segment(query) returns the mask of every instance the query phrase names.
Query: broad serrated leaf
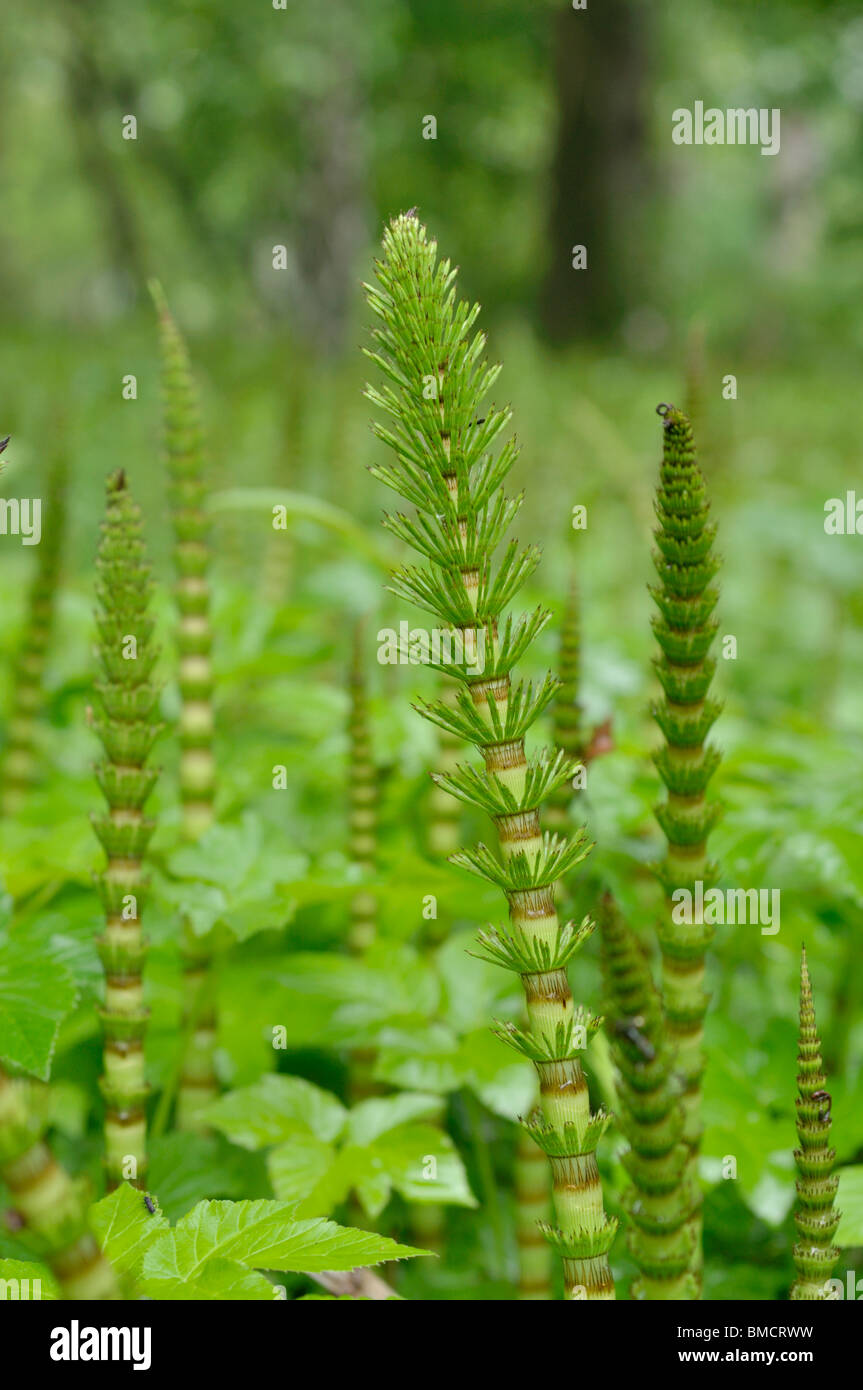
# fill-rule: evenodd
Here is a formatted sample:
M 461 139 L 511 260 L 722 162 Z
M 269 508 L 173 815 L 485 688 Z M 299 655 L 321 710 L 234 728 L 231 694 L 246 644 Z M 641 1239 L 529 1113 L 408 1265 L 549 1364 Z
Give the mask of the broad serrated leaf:
M 326 1220 L 295 1221 L 292 1204 L 277 1201 L 261 1200 L 237 1202 L 201 1202 L 173 1230 L 160 1236 L 148 1249 L 143 1262 L 143 1288 L 150 1288 L 150 1281 L 175 1280 L 186 1282 L 195 1277 L 212 1258 L 233 1260 L 251 1268 L 298 1272 L 342 1270 L 428 1253 L 402 1245 L 374 1233 L 340 1227 Z
M 154 1214 L 148 1210 L 142 1193 L 124 1183 L 89 1209 L 90 1227 L 106 1257 L 118 1272 L 138 1281 L 140 1277 L 142 1264 L 147 1253 L 169 1228 L 168 1220 L 157 1210 Z
M 42 1080 L 47 1080 L 60 1025 L 74 1005 L 77 995 L 75 980 L 65 966 L 31 947 L 11 940 L 0 944 L 0 1060 L 18 1067 Z
M 278 1292 L 265 1276 L 235 1261 L 217 1258 L 208 1261 L 194 1277 L 187 1279 L 151 1276 L 145 1280 L 146 1291 L 150 1297 L 168 1301 L 275 1301 Z

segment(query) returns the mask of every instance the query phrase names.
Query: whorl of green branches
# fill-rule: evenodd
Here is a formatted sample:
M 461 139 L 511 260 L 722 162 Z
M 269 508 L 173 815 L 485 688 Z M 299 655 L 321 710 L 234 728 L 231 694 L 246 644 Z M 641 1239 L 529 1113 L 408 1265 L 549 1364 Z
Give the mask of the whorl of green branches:
M 179 616 L 177 640 L 182 708 L 179 723 L 181 753 L 180 776 L 184 834 L 194 840 L 212 823 L 215 780 L 213 733 L 211 646 L 208 525 L 205 509 L 205 481 L 203 465 L 203 436 L 197 399 L 186 345 L 158 284 L 150 285 L 159 316 L 163 379 L 164 443 L 168 472 L 168 489 L 174 537 L 175 595 Z
M 8 1190 L 14 1212 L 57 1278 L 66 1300 L 114 1300 L 122 1297 L 113 1269 L 108 1265 L 88 1228 L 86 1216 L 89 1194 L 87 1180 L 74 1180 L 54 1158 L 28 1103 L 29 1082 L 11 1078 L 0 1068 L 0 1174 Z
M 623 1198 L 629 1221 L 629 1247 L 641 1274 L 631 1289 L 635 1298 L 653 1300 L 695 1299 L 698 1295 L 698 1282 L 691 1270 L 696 1235 L 691 1222 L 701 1197 L 688 1170 L 688 1148 L 682 1140 L 683 1118 L 679 1089 L 674 1076 L 674 1060 L 667 1038 L 662 1006 L 644 951 L 609 894 L 604 897 L 599 916 L 607 1027 L 618 1072 L 618 1120 L 630 1146 L 622 1159 L 632 1184 Z
M 841 1214 L 834 1204 L 840 1178 L 833 1171 L 836 1154 L 830 1143 L 831 1123 L 831 1096 L 827 1091 L 805 949 L 802 953 L 799 1016 L 799 1041 L 796 1110 L 796 1125 L 799 1145 L 794 1154 L 799 1177 L 796 1183 L 797 1200 L 794 1219 L 799 1238 L 793 1249 L 796 1277 L 789 1296 L 795 1301 L 823 1301 L 829 1298 L 827 1286 L 840 1252 L 833 1242 Z
M 498 832 L 499 854 L 482 844 L 451 856 L 451 861 L 501 887 L 509 907 L 509 924 L 480 933 L 479 954 L 522 977 L 528 1018 L 527 1029 L 502 1024 L 498 1034 L 537 1066 L 542 1102 L 525 1126 L 551 1162 L 556 1223 L 544 1232 L 563 1259 L 566 1297 L 614 1298 L 608 1255 L 617 1224 L 605 1215 L 595 1148 L 611 1117 L 592 1112 L 581 1057 L 588 1035 L 600 1022 L 574 1006 L 565 968 L 592 929 L 591 922 L 559 924 L 555 903 L 555 883 L 584 859 L 589 850 L 583 830 L 570 840 L 541 832 L 539 812 L 543 802 L 575 769 L 565 753 L 525 755 L 524 738 L 537 716 L 553 699 L 558 683 L 549 675 L 538 685 L 512 681 L 513 670 L 549 618 L 545 611 L 504 619 L 503 612 L 538 563 L 539 552 L 504 539 L 522 500 L 507 498 L 502 487 L 518 453 L 513 439 L 495 447 L 511 413 L 484 402 L 500 371 L 484 361 L 485 335 L 472 331 L 480 309 L 456 298 L 456 269 L 437 259 L 437 247 L 412 213 L 396 218 L 385 233 L 376 286 L 365 287 L 377 319 L 375 350 L 367 353 L 388 380 L 381 389 L 369 387 L 366 395 L 390 422 L 375 424 L 376 433 L 394 452 L 393 462 L 372 468 L 373 475 L 417 509 L 412 517 L 401 512 L 385 517 L 385 525 L 430 563 L 396 569 L 391 590 L 430 612 L 446 631 L 462 634 L 465 659 L 441 667 L 461 683 L 454 708 L 439 699 L 419 706 L 421 714 L 481 752 L 483 768 L 465 764 L 436 780 L 456 798 L 490 813 Z M 484 664 L 476 660 L 484 639 Z
M 59 582 L 62 546 L 66 520 L 66 459 L 62 451 L 56 454 L 49 474 L 43 511 L 43 534 L 39 545 L 35 572 L 29 592 L 24 630 L 13 673 L 12 710 L 8 726 L 8 741 L 3 757 L 2 790 L 2 815 L 11 817 L 19 810 L 38 777 L 36 745 L 38 719 L 45 700 L 43 684 L 46 656 L 53 628 L 55 601 Z
M 124 471 L 113 473 L 107 481 L 107 503 L 96 565 L 98 655 L 103 677 L 94 687 L 100 711 L 92 721 L 105 753 L 96 767 L 96 776 L 107 803 L 107 814 L 91 818 L 108 863 L 97 879 L 105 917 L 105 928 L 97 943 L 106 978 L 105 1006 L 101 1011 L 104 1040 L 104 1073 L 100 1083 L 105 1101 L 105 1161 L 109 1186 L 126 1179 L 141 1185 L 147 1168 L 145 1105 L 149 1089 L 145 1073 L 144 1039 L 149 1012 L 144 1003 L 142 972 L 147 948 L 140 921 L 147 885 L 142 862 L 156 823 L 142 811 L 159 773 L 145 764 L 161 728 L 155 711 L 160 689 L 151 679 L 158 652 L 152 640 L 154 623 L 149 613 L 151 581 L 142 534 L 141 514 L 128 489 Z
M 655 505 L 658 521 L 654 562 L 660 583 L 650 591 L 659 611 L 652 625 L 661 652 L 655 666 L 664 696 L 651 711 L 664 736 L 664 744 L 653 757 L 667 792 L 666 800 L 656 807 L 656 815 L 667 841 L 667 851 L 658 871 L 667 896 L 667 913 L 659 931 L 663 965 L 663 997 L 669 1035 L 676 1052 L 676 1066 L 683 1079 L 684 1139 L 690 1150 L 690 1167 L 694 1169 L 701 1136 L 701 1079 L 704 1067 L 703 1022 L 709 998 L 703 988 L 706 952 L 714 930 L 703 921 L 673 922 L 670 895 L 681 888 L 693 893 L 699 880 L 706 888 L 716 882 L 717 868 L 708 860 L 707 839 L 720 811 L 717 803 L 706 800 L 706 789 L 720 759 L 719 752 L 705 741 L 721 707 L 708 693 L 716 665 L 709 653 L 719 625 L 713 615 L 719 592 L 712 582 L 720 565 L 713 549 L 716 528 L 710 521 L 705 484 L 697 463 L 691 427 L 684 413 L 666 404 L 657 409 L 663 418 L 663 454 Z

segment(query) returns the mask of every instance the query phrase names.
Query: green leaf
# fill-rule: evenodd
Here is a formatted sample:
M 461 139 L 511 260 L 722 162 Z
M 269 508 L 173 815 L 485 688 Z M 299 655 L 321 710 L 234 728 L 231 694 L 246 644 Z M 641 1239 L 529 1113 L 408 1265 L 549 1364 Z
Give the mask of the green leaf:
M 207 1262 L 195 1277 L 187 1279 L 172 1277 L 149 1276 L 145 1283 L 146 1292 L 153 1298 L 170 1301 L 219 1301 L 223 1300 L 244 1301 L 275 1301 L 278 1292 L 265 1276 L 235 1261 L 224 1259 L 212 1259 Z
M 337 1153 L 334 1147 L 310 1133 L 297 1133 L 288 1142 L 273 1149 L 267 1156 L 267 1167 L 275 1196 L 282 1201 L 296 1203 L 296 1216 L 327 1216 L 347 1195 L 350 1189 L 350 1181 L 345 1183 L 343 1173 L 336 1165 Z
M 257 1149 L 283 1141 L 300 1130 L 309 1131 L 325 1142 L 335 1139 L 344 1127 L 346 1112 L 340 1101 L 328 1092 L 301 1078 L 268 1074 L 251 1086 L 226 1094 L 207 1109 L 205 1119 L 237 1145 L 250 1149 Z
M 71 974 L 64 966 L 40 952 L 12 940 L 0 944 L 0 1060 L 19 1067 L 44 1081 L 48 1079 L 60 1024 L 73 1007 L 77 996 L 77 987 Z
M 441 1108 L 441 1099 L 435 1095 L 423 1095 L 404 1092 L 394 1096 L 374 1098 L 361 1102 L 352 1108 L 347 1118 L 346 1140 L 361 1147 L 367 1146 L 387 1132 L 417 1118 L 438 1114 Z
M 118 1272 L 136 1281 L 140 1279 L 142 1265 L 146 1255 L 169 1228 L 168 1220 L 158 1210 L 154 1213 L 149 1212 L 142 1193 L 124 1183 L 89 1209 L 89 1220 L 91 1229 L 106 1257 Z
M 384 1209 L 394 1189 L 409 1201 L 475 1206 L 462 1162 L 449 1136 L 435 1125 L 413 1123 L 379 1128 L 398 1113 L 394 1102 L 409 1100 L 415 1104 L 400 1106 L 403 1114 L 432 1112 L 440 1106 L 435 1097 L 385 1097 L 386 1108 L 370 1111 L 370 1107 L 379 1107 L 378 1101 L 364 1102 L 351 1114 L 349 1124 L 360 1109 L 366 1113 L 360 1132 L 373 1119 L 376 1136 L 367 1143 L 347 1143 L 340 1152 L 310 1135 L 297 1135 L 268 1156 L 268 1168 L 275 1193 L 281 1200 L 298 1202 L 297 1216 L 327 1215 L 354 1190 L 365 1211 L 374 1218 Z
M 260 1200 L 231 1203 L 226 1201 L 201 1202 L 169 1232 L 161 1235 L 148 1249 L 143 1262 L 144 1288 L 150 1288 L 150 1281 L 175 1280 L 186 1282 L 197 1277 L 210 1258 L 233 1260 L 252 1268 L 299 1272 L 337 1271 L 428 1253 L 396 1243 L 375 1233 L 343 1228 L 324 1220 L 295 1221 L 293 1205 L 280 1201 Z
M 373 944 L 361 961 L 319 952 L 299 953 L 287 958 L 278 976 L 284 987 L 300 994 L 323 995 L 333 1009 L 329 1030 L 333 1040 L 349 1040 L 362 1030 L 400 1020 L 424 1020 L 431 1017 L 439 1004 L 440 986 L 432 969 L 413 948 L 387 942 Z
M 842 1213 L 842 1217 L 835 1240 L 836 1245 L 842 1247 L 859 1246 L 863 1245 L 863 1164 L 838 1169 L 839 1185 L 836 1201 Z
M 422 1033 L 391 1030 L 380 1048 L 377 1076 L 397 1086 L 442 1094 L 467 1087 L 474 1091 L 488 1108 L 509 1120 L 529 1112 L 534 1103 L 535 1073 L 531 1065 L 513 1058 L 512 1052 L 486 1026 L 459 1037 L 450 1029 L 440 1024 L 430 1024 Z
M 257 1161 L 233 1148 L 222 1137 L 176 1131 L 151 1140 L 149 1151 L 148 1185 L 153 1194 L 157 1195 L 160 1209 L 172 1221 L 184 1214 L 197 1202 L 206 1198 L 236 1198 L 249 1190 L 248 1166 Z
M 6 1286 L 9 1281 L 16 1281 L 16 1287 L 24 1281 L 28 1281 L 28 1289 L 25 1301 L 41 1301 L 58 1300 L 62 1298 L 62 1292 L 51 1270 L 45 1265 L 13 1259 L 0 1259 L 0 1297 L 0 1301 L 8 1301 L 15 1296 L 10 1291 L 6 1291 Z M 35 1281 L 39 1282 L 38 1298 L 33 1287 Z M 18 1287 L 18 1298 L 22 1291 Z
M 425 1124 L 404 1125 L 383 1135 L 373 1146 L 372 1153 L 381 1161 L 395 1188 L 407 1202 L 436 1203 L 474 1207 L 479 1205 L 470 1190 L 463 1164 L 450 1136 L 436 1126 Z

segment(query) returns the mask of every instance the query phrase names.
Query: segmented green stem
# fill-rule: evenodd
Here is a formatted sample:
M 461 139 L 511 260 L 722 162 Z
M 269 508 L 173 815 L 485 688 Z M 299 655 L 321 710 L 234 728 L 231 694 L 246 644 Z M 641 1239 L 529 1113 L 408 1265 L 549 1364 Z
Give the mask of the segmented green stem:
M 9 1191 L 14 1208 L 24 1225 L 36 1238 L 67 1300 L 117 1300 L 122 1296 L 114 1271 L 105 1259 L 87 1225 L 87 1180 L 73 1180 L 54 1158 L 28 1105 L 28 1082 L 11 1078 L 0 1068 L 0 1174 Z
M 705 332 L 703 322 L 694 322 L 690 327 L 687 337 L 685 360 L 685 413 L 699 441 L 699 455 L 703 466 L 712 462 L 706 447 L 705 388 L 706 369 Z
M 518 1254 L 518 1294 L 522 1301 L 545 1301 L 552 1297 L 552 1253 L 542 1228 L 549 1225 L 553 1216 L 549 1164 L 545 1155 L 521 1125 L 518 1130 L 515 1160 L 516 1235 Z
M 8 740 L 3 757 L 2 788 L 2 815 L 14 816 L 24 803 L 30 790 L 39 778 L 36 751 L 37 727 L 45 699 L 43 685 L 46 654 L 52 634 L 55 603 L 59 582 L 62 546 L 65 524 L 66 459 L 62 452 L 56 455 L 49 475 L 42 515 L 42 538 L 37 549 L 36 571 L 30 588 L 23 638 L 14 666 L 12 708 L 8 726 Z
M 362 627 L 358 624 L 354 631 L 353 652 L 350 672 L 349 756 L 349 852 L 351 860 L 367 876 L 374 872 L 377 852 L 377 774 L 373 758 L 369 722 L 367 685 L 363 661 Z M 377 933 L 377 900 L 365 884 L 353 896 L 350 907 L 351 917 L 348 945 L 353 954 L 361 956 L 373 942 Z M 350 1055 L 350 1097 L 353 1105 L 382 1092 L 373 1075 L 377 1057 L 375 1048 L 354 1048 Z
M 215 784 L 213 690 L 209 571 L 210 562 L 209 531 L 204 506 L 206 484 L 203 460 L 203 436 L 199 408 L 186 345 L 157 283 L 150 286 L 159 317 L 163 375 L 164 440 L 174 541 L 175 597 L 178 615 L 176 635 L 181 703 L 179 726 L 181 794 L 184 838 L 195 841 L 212 825 Z M 217 1037 L 216 935 L 197 936 L 184 921 L 182 947 L 184 966 L 184 1031 L 187 1039 L 177 1101 L 176 1122 L 179 1129 L 201 1130 L 206 1128 L 200 1115 L 220 1092 L 215 1065 Z
M 656 815 L 667 841 L 666 855 L 658 871 L 667 896 L 666 917 L 659 929 L 663 968 L 663 994 L 668 1030 L 683 1081 L 684 1139 L 690 1149 L 689 1176 L 694 1176 L 701 1136 L 701 1079 L 704 1067 L 703 1022 L 709 999 L 704 990 L 705 956 L 714 931 L 695 909 L 695 884 L 700 881 L 707 887 L 717 880 L 717 867 L 708 860 L 707 839 L 720 811 L 717 803 L 706 800 L 706 789 L 721 756 L 705 739 L 720 711 L 720 704 L 707 696 L 716 662 L 708 655 L 719 625 L 713 615 L 719 592 L 711 583 L 720 565 L 712 550 L 716 527 L 709 522 L 709 506 L 704 481 L 697 464 L 691 428 L 687 417 L 673 406 L 663 405 L 663 455 L 655 506 L 658 519 L 654 560 L 660 583 L 650 591 L 659 611 L 652 624 L 661 653 L 654 665 L 665 695 L 652 712 L 666 740 L 653 759 L 667 790 L 667 799 L 656 807 Z M 672 894 L 681 888 L 692 894 L 692 921 L 674 920 Z M 700 1239 L 695 1249 L 694 1268 L 700 1268 Z
M 184 831 L 188 839 L 195 840 L 212 823 L 215 788 L 215 766 L 212 747 L 213 733 L 211 646 L 208 525 L 204 509 L 205 483 L 203 464 L 203 438 L 199 410 L 186 346 L 158 286 L 150 287 L 158 309 L 163 370 L 164 441 L 168 473 L 168 488 L 174 537 L 175 595 L 179 618 L 176 637 L 179 659 L 179 682 L 182 701 L 179 730 L 181 752 L 180 778 Z
M 349 752 L 349 850 L 351 859 L 367 879 L 374 871 L 377 848 L 377 774 L 372 752 L 369 719 L 367 685 L 363 661 L 362 629 L 358 626 L 354 633 L 353 656 L 350 675 Z M 355 894 L 351 904 L 351 924 L 349 943 L 351 950 L 360 954 L 370 946 L 377 933 L 377 903 L 374 895 L 365 886 Z
M 430 854 L 437 859 L 444 859 L 458 850 L 462 817 L 459 803 L 434 782 L 429 791 L 427 826 L 427 841 Z M 450 731 L 441 729 L 438 733 L 438 746 L 437 769 L 443 773 L 450 773 L 456 770 L 461 743 Z M 442 683 L 439 692 L 440 699 L 453 707 L 455 691 L 451 683 Z
M 491 558 L 520 507 L 520 499 L 507 499 L 501 486 L 517 454 L 513 440 L 495 454 L 490 447 L 510 419 L 507 411 L 480 408 L 499 371 L 483 362 L 484 336 L 470 333 L 480 308 L 455 300 L 454 272 L 412 214 L 397 218 L 386 231 L 377 287 L 366 287 L 370 304 L 380 321 L 374 333 L 378 350 L 369 354 L 392 384 L 366 393 L 396 424 L 375 431 L 395 452 L 395 463 L 371 472 L 417 507 L 415 520 L 400 513 L 386 517 L 387 527 L 431 562 L 426 568 L 402 567 L 393 575 L 392 590 L 431 612 L 462 644 L 463 652 L 432 662 L 460 681 L 455 710 L 440 700 L 420 707 L 420 712 L 481 752 L 484 769 L 466 765 L 435 780 L 451 794 L 488 812 L 497 828 L 500 857 L 484 846 L 452 856 L 452 861 L 501 887 L 509 908 L 509 927 L 480 933 L 480 952 L 522 977 L 529 1027 L 502 1026 L 499 1034 L 537 1066 L 541 1105 L 525 1127 L 551 1161 L 556 1226 L 543 1229 L 562 1257 L 567 1297 L 614 1298 L 608 1255 L 616 1227 L 605 1215 L 595 1150 L 610 1117 L 592 1114 L 580 1054 L 596 1021 L 574 1007 L 565 966 L 593 925 L 560 924 L 555 907 L 555 883 L 587 854 L 583 833 L 570 841 L 540 833 L 540 804 L 574 769 L 563 755 L 526 758 L 525 733 L 558 688 L 549 676 L 538 689 L 512 680 L 513 668 L 548 618 L 542 611 L 504 624 L 503 610 L 538 561 L 539 553 L 510 541 L 495 569 Z
M 800 1238 L 793 1248 L 796 1277 L 789 1296 L 795 1301 L 825 1301 L 831 1296 L 826 1284 L 830 1278 L 840 1253 L 833 1241 L 842 1214 L 834 1204 L 840 1178 L 833 1171 L 836 1153 L 830 1145 L 831 1119 L 831 1097 L 827 1091 L 805 949 L 801 952 L 800 1017 L 796 1110 L 796 1124 L 799 1146 L 793 1153 L 799 1175 L 796 1183 L 797 1201 L 793 1218 Z
M 154 623 L 148 612 L 152 584 L 142 536 L 141 512 L 129 493 L 125 473 L 121 470 L 108 477 L 107 504 L 96 565 L 98 656 L 104 678 L 94 686 L 100 711 L 92 721 L 105 753 L 95 772 L 109 809 L 106 815 L 91 818 L 108 863 L 97 879 L 106 925 L 97 943 L 106 981 L 105 1004 L 101 1011 L 104 1041 L 102 1089 L 105 1101 L 105 1161 L 110 1187 L 125 1179 L 142 1186 L 147 1166 L 145 1104 L 149 1089 L 145 1073 L 144 1038 L 149 1012 L 144 1003 L 142 971 L 147 948 L 140 921 L 148 882 L 141 866 L 155 823 L 142 812 L 159 773 L 145 764 L 161 727 L 155 715 L 159 689 L 150 679 L 159 652 L 152 641 Z
M 691 1221 L 701 1202 L 700 1194 L 688 1170 L 689 1147 L 682 1141 L 683 1111 L 673 1073 L 674 1059 L 667 1044 L 662 1005 L 641 945 L 624 921 L 613 899 L 605 894 L 599 916 L 604 984 L 607 996 L 606 1023 L 618 1072 L 619 1122 L 630 1147 L 622 1159 L 632 1183 L 623 1200 L 629 1219 L 629 1247 L 641 1274 L 631 1287 L 634 1299 L 681 1300 L 698 1298 L 699 1284 L 691 1270 L 696 1234 Z
M 552 707 L 553 743 L 576 762 L 583 760 L 585 749 L 585 735 L 583 727 L 583 713 L 579 700 L 581 643 L 579 602 L 576 578 L 572 573 L 562 616 L 559 635 L 558 666 L 559 687 Z M 564 831 L 568 823 L 568 811 L 574 795 L 569 784 L 564 782 L 551 796 L 545 814 L 545 822 L 550 830 Z

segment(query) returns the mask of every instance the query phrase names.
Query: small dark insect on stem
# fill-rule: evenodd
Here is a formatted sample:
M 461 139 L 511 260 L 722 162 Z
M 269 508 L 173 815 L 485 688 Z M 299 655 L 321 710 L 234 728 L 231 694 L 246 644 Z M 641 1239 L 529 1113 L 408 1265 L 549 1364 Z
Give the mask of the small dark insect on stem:
M 620 1019 L 614 1025 L 614 1030 L 618 1035 L 626 1038 L 638 1051 L 646 1061 L 653 1061 L 656 1055 L 654 1046 L 650 1041 L 641 1031 L 645 1022 L 644 1018 L 638 1017 Z
M 829 1119 L 832 1105 L 832 1096 L 825 1090 L 819 1090 L 812 1093 L 811 1100 L 819 1102 L 819 1107 L 818 1118 L 821 1123 Z
M 144 1203 L 150 1214 L 155 1214 L 156 1209 L 153 1200 L 149 1195 L 144 1195 Z

